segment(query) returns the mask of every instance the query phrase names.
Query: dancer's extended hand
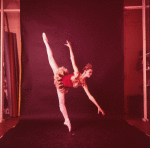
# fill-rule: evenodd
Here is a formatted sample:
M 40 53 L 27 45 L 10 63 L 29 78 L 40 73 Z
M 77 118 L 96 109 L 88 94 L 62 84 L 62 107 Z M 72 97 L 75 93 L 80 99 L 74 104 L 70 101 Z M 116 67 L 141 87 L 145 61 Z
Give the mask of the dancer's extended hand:
M 99 106 L 98 109 L 98 115 L 100 111 L 104 117 L 105 113 Z
M 68 47 L 71 48 L 71 44 L 67 39 L 66 43 L 68 44 L 64 44 Z
M 43 32 L 42 36 L 43 38 L 44 43 L 48 43 L 48 40 L 45 33 Z

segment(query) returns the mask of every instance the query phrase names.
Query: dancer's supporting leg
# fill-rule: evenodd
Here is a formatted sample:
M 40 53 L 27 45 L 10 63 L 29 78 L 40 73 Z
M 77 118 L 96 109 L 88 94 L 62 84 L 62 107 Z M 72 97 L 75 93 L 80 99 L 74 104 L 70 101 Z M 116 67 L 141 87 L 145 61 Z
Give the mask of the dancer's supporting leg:
M 59 97 L 59 103 L 60 111 L 62 112 L 64 119 L 65 119 L 64 124 L 68 126 L 69 132 L 71 131 L 71 125 L 68 115 L 65 104 L 65 94 L 60 92 L 57 88 L 58 99 Z
M 67 111 L 65 105 L 65 94 L 61 93 L 57 88 L 57 92 L 59 101 L 60 112 L 61 111 L 65 120 L 64 124 L 68 126 L 69 131 L 71 131 L 71 127 L 70 120 L 69 120 Z M 49 63 L 53 71 L 53 72 L 55 76 L 56 71 L 58 70 L 58 66 L 55 61 L 53 57 L 53 54 L 51 49 L 48 43 L 48 40 L 45 33 L 43 33 L 43 40 L 45 44 L 47 52 Z

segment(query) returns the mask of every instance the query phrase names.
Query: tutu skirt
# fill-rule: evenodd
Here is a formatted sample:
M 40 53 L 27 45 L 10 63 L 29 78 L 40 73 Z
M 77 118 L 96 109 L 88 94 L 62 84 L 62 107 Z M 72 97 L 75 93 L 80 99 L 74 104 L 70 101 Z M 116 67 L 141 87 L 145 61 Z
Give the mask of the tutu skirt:
M 64 67 L 60 67 L 57 71 L 54 76 L 54 83 L 56 88 L 62 93 L 67 93 L 69 89 L 69 87 L 64 86 L 63 83 L 63 78 L 64 76 L 69 74 L 69 71 Z

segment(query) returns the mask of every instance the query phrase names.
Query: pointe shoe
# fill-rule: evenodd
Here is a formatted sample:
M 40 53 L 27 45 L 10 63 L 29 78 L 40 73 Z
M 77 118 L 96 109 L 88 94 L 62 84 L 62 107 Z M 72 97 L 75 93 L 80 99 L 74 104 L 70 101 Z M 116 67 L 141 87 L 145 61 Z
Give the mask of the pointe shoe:
M 44 31 L 42 35 L 44 43 L 48 43 L 48 40 L 46 34 L 45 35 Z
M 65 119 L 64 126 L 65 124 L 68 128 L 69 132 L 71 131 L 71 124 L 68 118 L 66 121 Z

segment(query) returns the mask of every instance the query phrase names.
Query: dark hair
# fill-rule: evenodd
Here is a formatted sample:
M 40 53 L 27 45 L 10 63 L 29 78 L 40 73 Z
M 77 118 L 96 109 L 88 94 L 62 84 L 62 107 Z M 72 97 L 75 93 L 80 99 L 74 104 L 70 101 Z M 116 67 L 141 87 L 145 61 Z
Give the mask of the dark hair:
M 92 69 L 92 65 L 90 63 L 86 64 L 86 65 L 83 69 L 84 72 L 86 69 L 86 71 L 90 69 Z

